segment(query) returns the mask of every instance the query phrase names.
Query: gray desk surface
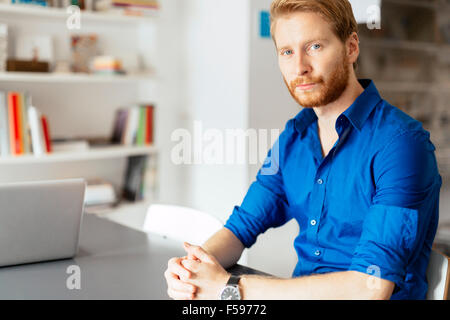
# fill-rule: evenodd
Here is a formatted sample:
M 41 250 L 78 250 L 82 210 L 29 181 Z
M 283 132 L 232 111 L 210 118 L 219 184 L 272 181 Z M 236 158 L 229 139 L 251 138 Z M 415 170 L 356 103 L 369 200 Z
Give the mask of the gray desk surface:
M 0 268 L 0 299 L 169 299 L 166 292 L 167 287 L 163 273 L 166 269 L 168 260 L 172 257 L 185 255 L 181 243 L 153 234 L 141 232 L 93 215 L 84 214 L 80 238 L 79 251 L 76 258 Z M 72 265 L 79 265 L 81 289 L 67 289 L 66 282 L 72 274 L 67 272 L 67 268 Z M 258 274 L 263 273 L 241 266 L 236 266 L 228 270 L 234 274 L 241 274 L 245 273 Z

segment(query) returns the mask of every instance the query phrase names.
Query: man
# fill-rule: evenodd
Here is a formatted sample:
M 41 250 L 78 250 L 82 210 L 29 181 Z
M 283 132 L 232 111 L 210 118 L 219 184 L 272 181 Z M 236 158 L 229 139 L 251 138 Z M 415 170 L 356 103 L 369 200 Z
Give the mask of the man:
M 422 128 L 421 124 L 382 99 L 371 80 L 357 80 L 353 67 L 359 55 L 357 28 L 351 6 L 347 0 L 275 0 L 271 6 L 271 31 L 277 52 L 280 69 L 291 95 L 304 109 L 294 118 L 288 121 L 284 130 L 269 155 L 267 163 L 276 163 L 278 170 L 268 173 L 261 169 L 240 206 L 236 206 L 226 225 L 201 247 L 184 244 L 188 256 L 170 259 L 166 275 L 169 296 L 175 299 L 216 299 L 220 298 L 270 299 L 424 299 L 427 289 L 425 274 L 438 221 L 438 205 L 441 182 L 429 133 Z M 245 247 L 252 247 L 258 235 L 270 228 L 283 225 L 291 219 L 296 219 L 301 230 L 294 243 L 299 260 L 291 279 L 282 279 L 254 276 L 231 277 L 224 269 L 236 263 Z M 276 252 L 267 253 L 276 259 Z

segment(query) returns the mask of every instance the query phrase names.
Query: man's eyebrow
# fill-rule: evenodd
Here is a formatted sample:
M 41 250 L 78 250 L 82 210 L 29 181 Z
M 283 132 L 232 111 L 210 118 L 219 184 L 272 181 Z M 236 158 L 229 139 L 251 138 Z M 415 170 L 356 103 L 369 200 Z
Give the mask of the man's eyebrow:
M 286 49 L 290 49 L 291 47 L 287 45 L 280 48 L 277 48 L 277 51 L 281 51 Z

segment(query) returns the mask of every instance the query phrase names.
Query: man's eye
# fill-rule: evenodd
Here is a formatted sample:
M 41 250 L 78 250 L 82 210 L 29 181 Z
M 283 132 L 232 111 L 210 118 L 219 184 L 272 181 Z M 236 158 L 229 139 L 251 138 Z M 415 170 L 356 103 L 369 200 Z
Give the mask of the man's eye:
M 283 52 L 282 50 L 282 55 L 288 55 L 292 54 L 292 50 L 284 50 Z
M 321 48 L 321 45 L 319 44 L 314 44 L 310 47 L 314 50 L 317 50 Z

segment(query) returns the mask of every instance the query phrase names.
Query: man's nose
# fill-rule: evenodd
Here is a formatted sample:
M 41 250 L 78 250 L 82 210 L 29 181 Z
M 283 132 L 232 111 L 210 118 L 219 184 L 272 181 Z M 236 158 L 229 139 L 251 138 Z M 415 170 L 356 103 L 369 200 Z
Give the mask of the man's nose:
M 297 56 L 296 65 L 296 72 L 297 76 L 304 76 L 310 73 L 311 73 L 311 67 L 309 62 L 307 58 L 304 54 L 300 54 Z

